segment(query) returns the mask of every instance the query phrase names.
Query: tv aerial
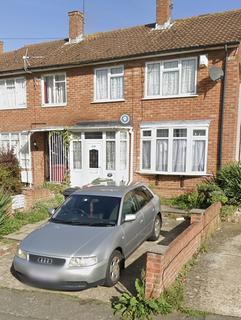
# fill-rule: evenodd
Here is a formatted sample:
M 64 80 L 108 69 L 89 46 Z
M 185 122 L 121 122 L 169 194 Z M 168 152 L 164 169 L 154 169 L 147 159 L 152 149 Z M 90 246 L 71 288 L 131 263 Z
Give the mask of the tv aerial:
M 222 68 L 220 67 L 219 67 L 214 66 L 210 68 L 209 71 L 209 75 L 212 81 L 216 81 L 221 80 L 224 76 L 224 72 Z

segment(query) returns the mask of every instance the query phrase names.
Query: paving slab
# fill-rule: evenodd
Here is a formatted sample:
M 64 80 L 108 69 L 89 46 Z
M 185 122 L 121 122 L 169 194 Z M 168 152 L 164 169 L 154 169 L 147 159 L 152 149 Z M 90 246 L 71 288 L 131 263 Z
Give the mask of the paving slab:
M 197 263 L 188 274 L 186 285 L 186 294 L 187 306 L 195 309 L 209 312 L 215 314 L 219 314 L 231 316 L 241 317 L 241 274 L 240 270 L 241 262 L 241 224 L 224 223 L 221 228 L 216 234 L 208 245 L 208 252 L 200 256 Z

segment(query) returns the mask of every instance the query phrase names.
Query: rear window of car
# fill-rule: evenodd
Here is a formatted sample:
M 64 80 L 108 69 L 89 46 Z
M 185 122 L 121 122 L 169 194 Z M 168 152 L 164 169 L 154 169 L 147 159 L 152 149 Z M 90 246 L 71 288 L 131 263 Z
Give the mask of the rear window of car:
M 149 195 L 146 188 L 145 189 L 142 187 L 140 187 L 136 189 L 135 188 L 134 193 L 136 198 L 140 209 L 146 205 L 148 203 L 149 203 L 152 198 L 150 192 L 149 191 Z

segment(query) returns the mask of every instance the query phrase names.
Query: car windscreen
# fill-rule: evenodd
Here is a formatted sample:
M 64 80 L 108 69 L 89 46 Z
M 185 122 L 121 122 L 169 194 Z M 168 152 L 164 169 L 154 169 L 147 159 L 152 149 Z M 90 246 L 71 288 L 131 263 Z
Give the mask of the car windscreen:
M 51 220 L 53 222 L 59 223 L 80 225 L 95 226 L 113 226 L 117 224 L 120 204 L 121 198 L 115 197 L 102 196 L 88 195 L 71 195 L 64 203 L 56 212 L 53 216 Z

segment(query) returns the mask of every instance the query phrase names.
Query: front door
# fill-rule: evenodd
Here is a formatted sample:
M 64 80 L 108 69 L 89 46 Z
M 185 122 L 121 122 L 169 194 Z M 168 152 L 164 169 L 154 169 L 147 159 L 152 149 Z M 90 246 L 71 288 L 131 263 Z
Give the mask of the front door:
M 84 159 L 84 163 L 88 179 L 88 183 L 90 183 L 95 180 L 102 177 L 103 169 L 103 160 L 102 147 L 102 143 L 93 141 L 91 142 L 87 142 L 85 145 Z

